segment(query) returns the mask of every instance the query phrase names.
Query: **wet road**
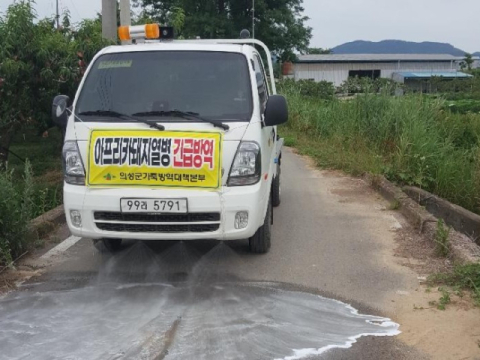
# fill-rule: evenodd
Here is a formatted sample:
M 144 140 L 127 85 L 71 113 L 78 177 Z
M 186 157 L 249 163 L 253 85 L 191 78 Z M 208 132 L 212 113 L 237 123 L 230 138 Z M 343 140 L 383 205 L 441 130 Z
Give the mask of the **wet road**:
M 248 254 L 246 240 L 224 244 L 216 242 L 172 242 L 127 244 L 121 252 L 114 255 L 98 253 L 89 241 L 80 241 L 65 253 L 58 256 L 45 274 L 26 284 L 18 291 L 0 300 L 0 359 L 356 359 L 419 359 L 422 355 L 399 342 L 393 335 L 398 334 L 394 303 L 399 293 L 416 286 L 416 275 L 395 263 L 393 254 L 395 231 L 400 225 L 393 213 L 385 210 L 386 203 L 360 181 L 332 172 L 312 170 L 304 159 L 286 150 L 283 161 L 283 204 L 275 210 L 271 253 L 261 256 Z

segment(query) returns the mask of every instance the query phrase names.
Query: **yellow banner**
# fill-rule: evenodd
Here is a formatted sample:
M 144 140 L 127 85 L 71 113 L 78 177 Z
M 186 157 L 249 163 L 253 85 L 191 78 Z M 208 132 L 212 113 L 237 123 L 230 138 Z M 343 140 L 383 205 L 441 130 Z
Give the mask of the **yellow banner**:
M 141 186 L 146 187 L 170 187 L 218 189 L 221 184 L 221 156 L 222 134 L 217 132 L 191 132 L 136 130 L 91 130 L 87 170 L 87 185 L 93 187 Z

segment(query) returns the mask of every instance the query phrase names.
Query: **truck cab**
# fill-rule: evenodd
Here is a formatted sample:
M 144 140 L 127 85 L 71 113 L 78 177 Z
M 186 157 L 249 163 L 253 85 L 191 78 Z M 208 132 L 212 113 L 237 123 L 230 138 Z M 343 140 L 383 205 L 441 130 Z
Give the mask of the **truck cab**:
M 289 120 L 285 98 L 276 94 L 270 51 L 259 40 L 161 40 L 162 28 L 155 24 L 120 29 L 120 34 L 128 34 L 135 44 L 108 47 L 100 51 L 90 64 L 73 100 L 61 94 L 53 100 L 52 115 L 55 122 L 66 128 L 63 150 L 64 174 L 64 204 L 68 226 L 73 235 L 94 240 L 98 246 L 111 250 L 119 249 L 122 239 L 141 240 L 188 240 L 209 239 L 222 241 L 249 239 L 250 250 L 255 253 L 265 253 L 270 249 L 274 207 L 280 204 L 280 171 L 283 140 L 278 135 L 277 126 Z M 265 50 L 269 69 L 267 74 L 262 58 L 254 45 Z

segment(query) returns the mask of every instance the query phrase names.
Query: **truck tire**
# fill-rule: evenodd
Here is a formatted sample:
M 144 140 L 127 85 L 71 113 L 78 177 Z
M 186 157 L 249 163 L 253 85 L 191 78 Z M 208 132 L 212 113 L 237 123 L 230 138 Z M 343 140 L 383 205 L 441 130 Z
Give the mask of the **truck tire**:
M 98 240 L 93 240 L 93 244 L 97 249 L 98 250 L 103 253 L 108 253 L 106 252 L 113 253 L 118 252 L 121 248 L 122 243 L 122 239 L 96 239 Z
M 249 240 L 249 246 L 250 252 L 257 254 L 264 254 L 268 252 L 271 246 L 271 236 L 272 214 L 272 203 L 271 198 L 268 203 L 267 212 L 265 216 L 264 223 L 257 231 Z
M 279 162 L 277 165 L 277 176 L 273 179 L 272 184 L 272 204 L 274 207 L 278 207 L 281 203 L 281 166 Z

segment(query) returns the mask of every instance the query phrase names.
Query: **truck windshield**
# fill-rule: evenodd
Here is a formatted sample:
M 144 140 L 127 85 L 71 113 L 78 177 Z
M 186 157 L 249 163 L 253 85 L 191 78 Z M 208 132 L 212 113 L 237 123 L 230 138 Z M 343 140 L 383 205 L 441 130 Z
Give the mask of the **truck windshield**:
M 89 73 L 82 88 L 76 107 L 76 114 L 90 112 L 113 111 L 129 115 L 145 112 L 167 112 L 175 110 L 195 113 L 204 118 L 225 121 L 250 121 L 252 110 L 252 96 L 247 58 L 243 55 L 236 53 L 196 51 L 152 51 L 150 52 L 134 52 L 103 55 L 97 59 Z M 184 119 L 166 117 L 161 121 L 189 121 Z M 95 118 L 85 118 L 84 121 L 91 121 Z

